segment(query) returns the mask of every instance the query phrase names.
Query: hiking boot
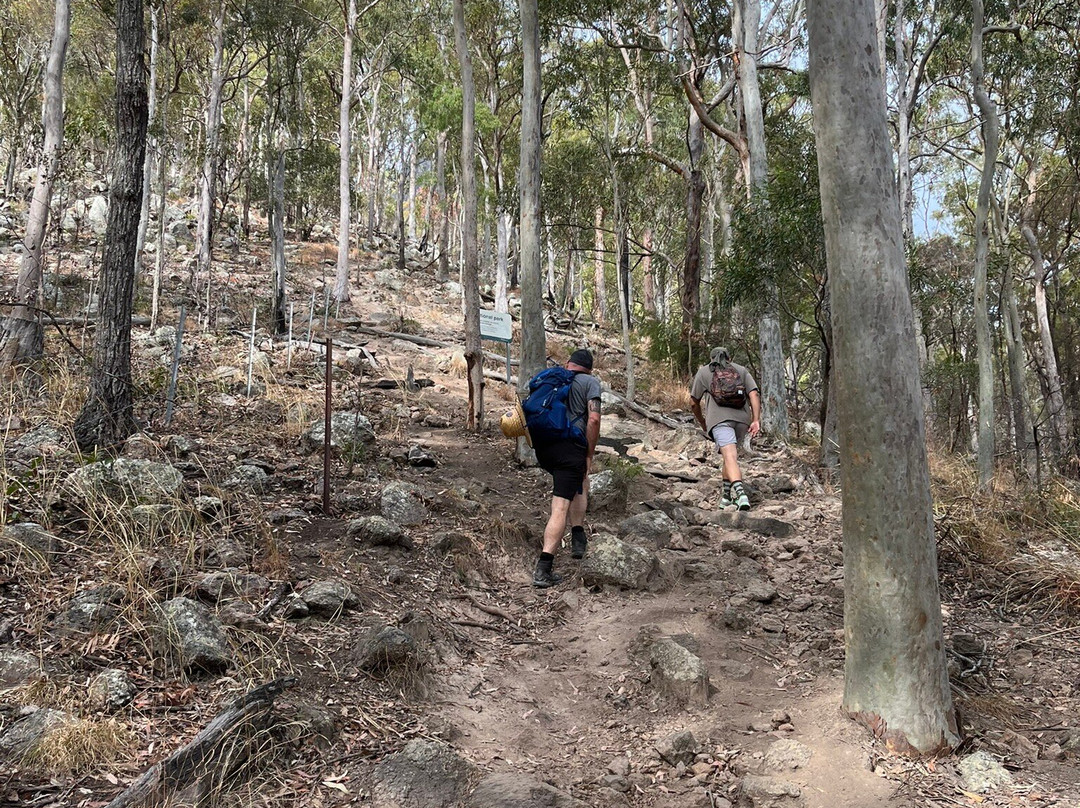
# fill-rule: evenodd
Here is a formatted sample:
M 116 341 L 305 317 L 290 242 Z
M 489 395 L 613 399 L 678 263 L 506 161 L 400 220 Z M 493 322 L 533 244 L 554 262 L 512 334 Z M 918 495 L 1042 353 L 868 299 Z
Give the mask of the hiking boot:
M 750 503 L 748 497 L 744 494 L 738 497 L 735 502 L 737 506 L 739 511 L 746 511 L 750 510 Z
M 588 542 L 585 532 L 573 531 L 571 538 L 571 556 L 575 559 L 580 559 L 584 557 L 587 547 Z
M 548 588 L 556 585 L 562 582 L 563 578 L 552 570 L 542 570 L 538 568 L 534 574 L 532 585 L 536 588 Z
M 734 504 L 730 497 L 724 496 L 720 501 L 719 506 L 721 510 L 726 510 L 730 506 Z

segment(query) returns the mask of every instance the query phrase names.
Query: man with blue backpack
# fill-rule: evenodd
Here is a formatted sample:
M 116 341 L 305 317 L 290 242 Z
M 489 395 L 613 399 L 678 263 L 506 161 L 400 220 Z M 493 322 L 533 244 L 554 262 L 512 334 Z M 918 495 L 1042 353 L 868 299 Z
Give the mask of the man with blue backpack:
M 544 533 L 542 550 L 533 577 L 533 587 L 546 588 L 559 584 L 563 577 L 553 571 L 554 555 L 563 538 L 567 524 L 571 526 L 571 549 L 573 558 L 582 558 L 587 548 L 584 520 L 587 508 L 588 477 L 600 430 L 601 412 L 601 385 L 592 374 L 593 356 L 586 348 L 573 351 L 565 367 L 546 368 L 529 381 L 529 395 L 521 405 L 539 465 L 553 476 L 553 489 L 550 515 Z

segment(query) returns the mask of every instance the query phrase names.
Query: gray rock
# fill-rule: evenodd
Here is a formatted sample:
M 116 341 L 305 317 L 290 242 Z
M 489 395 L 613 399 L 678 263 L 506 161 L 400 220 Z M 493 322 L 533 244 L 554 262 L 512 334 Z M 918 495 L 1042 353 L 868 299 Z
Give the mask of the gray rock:
M 808 747 L 792 739 L 782 739 L 773 743 L 766 751 L 764 758 L 764 764 L 767 770 L 774 773 L 778 773 L 795 770 L 807 766 L 812 756 L 812 752 Z M 787 722 L 771 720 L 770 724 L 775 727 Z
M 369 419 L 360 413 L 352 412 L 339 412 L 331 415 L 330 447 L 346 451 L 355 450 L 361 447 L 375 442 L 376 436 Z M 310 450 L 317 450 L 323 447 L 325 432 L 325 421 L 320 417 L 304 435 L 305 443 Z
M 0 737 L 0 759 L 17 759 L 33 752 L 47 736 L 50 732 L 78 721 L 75 717 L 68 713 L 58 710 L 43 708 L 9 726 Z
M 775 587 L 768 583 L 763 581 L 752 581 L 746 587 L 743 594 L 750 600 L 766 604 L 772 602 L 778 597 L 778 593 Z
M 758 558 L 763 554 L 757 543 L 750 539 L 740 536 L 727 536 L 720 539 L 719 548 L 721 552 L 726 552 L 730 551 L 739 556 L 751 558 Z
M 383 517 L 393 523 L 404 526 L 418 525 L 425 521 L 428 514 L 427 509 L 423 503 L 421 490 L 413 484 L 401 482 L 394 482 L 387 485 L 383 490 L 381 496 L 381 511 Z
M 108 625 L 119 615 L 119 606 L 124 596 L 124 591 L 119 585 L 107 584 L 84 591 L 74 597 L 54 620 L 55 625 L 63 631 L 72 632 L 94 632 Z
M 300 596 L 312 612 L 334 615 L 348 609 L 356 608 L 361 603 L 347 583 L 339 579 L 329 579 L 311 583 L 301 592 Z
M 678 526 L 668 514 L 661 510 L 654 510 L 635 515 L 623 520 L 618 527 L 619 535 L 639 544 L 645 545 L 655 549 L 662 549 L 668 546 L 673 536 L 678 533 Z
M 747 530 L 769 536 L 784 537 L 790 534 L 792 527 L 789 523 L 770 517 L 754 515 L 750 512 L 742 511 L 721 511 L 717 512 L 701 512 L 700 518 L 707 524 L 712 524 L 728 528 Z
M 204 606 L 186 597 L 178 597 L 165 602 L 161 607 L 164 620 L 164 625 L 185 669 L 218 672 L 228 669 L 232 656 L 224 631 L 219 623 Z
M 269 479 L 267 472 L 259 466 L 244 464 L 236 467 L 230 475 L 223 483 L 223 487 L 234 490 L 241 490 L 255 492 L 260 492 L 265 489 Z
M 411 740 L 399 752 L 389 756 L 375 767 L 372 777 L 371 799 L 373 808 L 454 808 L 462 803 L 476 774 L 476 768 L 461 757 L 448 745 L 439 741 Z
M 467 808 L 585 808 L 585 804 L 552 786 L 518 773 L 489 774 L 481 780 L 472 793 L 466 803 Z
M 418 467 L 429 467 L 427 468 L 437 467 L 438 463 L 435 457 L 421 447 L 416 445 L 409 446 L 407 457 L 407 461 L 411 466 Z
M 735 681 L 746 681 L 752 678 L 754 670 L 752 666 L 746 663 L 740 661 L 725 658 L 716 661 L 715 665 L 717 674 L 723 678 Z M 772 729 L 771 724 L 769 729 Z
M 153 343 L 159 346 L 164 347 L 175 348 L 177 332 L 177 328 L 170 325 L 163 325 L 156 329 L 152 336 Z
M 621 756 L 612 760 L 607 767 L 607 771 L 611 774 L 625 777 L 629 775 L 631 770 L 631 764 L 629 758 L 625 756 Z
M 38 658 L 28 653 L 12 649 L 0 648 L 0 685 L 9 686 L 17 686 L 27 684 L 41 678 L 43 672 Z
M 36 523 L 26 522 L 6 525 L 0 533 L 0 553 L 13 559 L 24 560 L 37 564 L 48 563 L 59 550 L 61 543 L 59 538 Z
M 174 456 L 183 458 L 196 451 L 197 447 L 196 443 L 192 440 L 182 435 L 169 435 L 163 439 L 162 446 Z
M 616 476 L 611 470 L 604 470 L 589 476 L 589 507 L 591 512 L 597 512 L 605 510 L 618 512 L 625 509 L 627 500 L 627 488 Z
M 798 482 L 790 476 L 785 474 L 777 474 L 764 481 L 764 487 L 773 493 L 787 493 L 794 492 L 798 487 Z
M 1013 777 L 998 761 L 985 751 L 980 750 L 960 760 L 958 771 L 962 781 L 962 786 L 965 790 L 975 793 L 984 793 L 1000 789 L 1010 789 L 1013 784 Z
M 747 775 L 741 780 L 741 798 L 740 805 L 746 804 L 750 808 L 799 808 L 805 805 L 805 800 L 799 787 L 795 784 L 776 778 L 763 776 Z
M 224 570 L 209 573 L 203 576 L 196 585 L 196 592 L 201 598 L 215 603 L 220 600 L 233 597 L 251 598 L 264 594 L 269 591 L 271 585 L 269 579 L 261 575 L 233 570 Z
M 359 668 L 369 672 L 387 672 L 395 670 L 414 669 L 420 665 L 419 646 L 412 636 L 396 627 L 383 625 L 374 627 L 357 647 L 355 659 Z
M 109 668 L 102 671 L 91 680 L 88 689 L 88 698 L 92 708 L 100 711 L 111 712 L 122 709 L 132 702 L 138 689 L 124 670 Z
M 381 516 L 363 516 L 349 523 L 347 535 L 362 545 L 379 546 L 400 546 L 411 550 L 415 544 L 400 526 Z
M 194 235 L 188 222 L 183 218 L 179 218 L 167 225 L 167 233 L 174 239 L 177 244 L 181 243 L 190 245 L 194 243 Z
M 187 530 L 190 526 L 190 511 L 176 507 L 171 503 L 137 505 L 129 510 L 133 522 L 148 532 L 175 530 L 180 531 Z
M 710 682 L 708 668 L 703 660 L 672 639 L 668 638 L 661 638 L 654 643 L 650 650 L 651 682 L 657 689 L 681 703 L 689 702 L 702 705 L 708 701 L 710 693 Z
M 20 436 L 11 443 L 11 448 L 15 450 L 16 456 L 23 457 L 38 456 L 44 450 L 62 448 L 66 447 L 69 438 L 55 428 L 48 424 L 44 424 Z
M 669 735 L 655 744 L 656 751 L 665 762 L 672 766 L 676 766 L 681 763 L 685 766 L 691 765 L 700 750 L 700 746 L 690 731 L 684 730 Z
M 284 602 L 282 611 L 283 615 L 286 619 L 300 619 L 308 617 L 311 612 L 310 608 L 305 600 L 300 596 L 294 593 L 289 596 Z
M 194 507 L 199 514 L 205 518 L 210 519 L 216 518 L 224 514 L 225 510 L 225 506 L 223 500 L 219 497 L 204 495 L 196 497 L 193 502 Z
M 133 500 L 150 504 L 167 502 L 177 496 L 183 483 L 183 475 L 171 465 L 151 461 L 120 458 L 112 461 L 101 461 L 78 468 L 69 475 L 66 482 L 69 488 L 80 497 L 92 501 L 94 497 L 104 496 L 108 498 L 123 501 Z
M 88 207 L 86 216 L 88 225 L 95 234 L 100 237 L 105 235 L 107 227 L 108 213 L 108 202 L 104 196 L 95 196 L 91 201 Z
M 658 562 L 656 556 L 650 551 L 633 545 L 606 534 L 595 535 L 590 543 L 589 551 L 580 566 L 580 573 L 585 584 L 591 586 L 612 585 L 628 589 L 645 589 L 658 570 Z

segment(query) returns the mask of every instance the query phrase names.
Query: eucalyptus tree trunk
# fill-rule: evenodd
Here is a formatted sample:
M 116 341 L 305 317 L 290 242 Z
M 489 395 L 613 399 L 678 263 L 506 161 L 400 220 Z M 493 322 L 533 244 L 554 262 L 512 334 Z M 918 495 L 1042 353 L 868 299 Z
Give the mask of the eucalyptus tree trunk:
M 408 150 L 406 146 L 407 131 L 404 124 L 401 133 L 401 141 L 399 157 L 399 170 L 397 194 L 397 221 L 398 253 L 398 269 L 404 273 L 406 265 L 405 251 L 406 239 L 406 223 L 404 211 L 404 206 L 407 171 L 407 158 Z
M 33 362 L 41 358 L 44 352 L 44 334 L 37 307 L 42 274 L 42 248 L 47 230 L 53 184 L 60 167 L 64 123 L 63 112 L 63 72 L 69 38 L 71 13 L 69 0 L 55 0 L 53 32 L 44 80 L 44 100 L 43 107 L 44 139 L 23 243 L 25 248 L 16 285 L 15 304 L 8 316 L 0 320 L 0 375 L 8 375 L 14 365 Z
M 733 20 L 739 47 L 738 83 L 741 96 L 749 157 L 748 191 L 757 202 L 756 209 L 758 215 L 769 216 L 767 162 L 764 124 L 757 70 L 757 63 L 760 16 L 760 0 L 737 0 Z M 762 285 L 764 305 L 759 326 L 759 341 L 761 353 L 762 428 L 774 437 L 785 441 L 789 433 L 784 372 L 784 357 L 780 319 L 779 290 L 766 270 Z M 768 261 L 768 256 L 762 256 L 762 262 Z
M 157 71 L 159 43 L 158 7 L 152 6 L 150 11 L 151 33 L 148 91 L 148 130 L 149 134 L 144 163 L 141 208 L 137 239 L 134 271 L 137 278 L 142 266 L 142 260 L 148 227 L 151 197 L 152 165 L 154 155 L 158 149 L 158 139 L 153 129 L 155 122 L 157 103 Z
M 115 447 L 135 431 L 130 353 L 134 284 L 135 249 L 137 245 L 148 115 L 144 47 L 145 37 L 142 0 L 116 0 L 116 55 L 115 92 L 116 127 L 109 209 L 102 264 L 100 313 L 95 338 L 88 396 L 73 426 L 74 438 L 83 452 Z
M 210 273 L 213 232 L 213 215 L 216 198 L 216 178 L 218 166 L 220 133 L 222 117 L 223 62 L 224 46 L 224 24 L 226 9 L 225 0 L 218 0 L 214 13 L 212 53 L 206 117 L 205 153 L 200 178 L 200 195 L 196 231 L 197 272 L 206 278 L 208 302 L 211 283 Z
M 1053 339 L 1049 321 L 1045 284 L 1047 272 L 1044 256 L 1034 230 L 1033 214 L 1041 168 L 1037 162 L 1031 161 L 1026 179 L 1027 193 L 1021 216 L 1021 232 L 1027 245 L 1032 264 L 1034 291 L 1035 314 L 1039 335 L 1040 368 L 1051 428 L 1051 448 L 1055 462 L 1061 462 L 1070 448 L 1070 431 Z
M 287 270 L 286 262 L 284 225 L 285 221 L 284 186 L 285 182 L 285 134 L 280 131 L 273 136 L 274 148 L 268 155 L 268 191 L 270 202 L 268 207 L 271 250 L 272 279 L 273 283 L 272 320 L 274 333 L 282 334 L 287 328 L 286 299 L 285 283 Z
M 1018 310 L 1014 285 L 1012 259 L 1006 265 L 1002 282 L 1003 321 L 1010 382 L 1009 386 L 1014 428 L 1014 441 L 1019 461 L 1029 481 L 1037 480 L 1037 460 L 1030 404 L 1026 381 L 1023 333 Z
M 701 167 L 705 146 L 704 127 L 696 109 L 689 109 L 686 141 L 688 150 L 686 204 L 686 229 L 685 256 L 683 268 L 681 306 L 682 310 L 682 322 L 684 330 L 690 330 L 700 309 L 702 203 L 705 190 L 705 183 Z
M 604 211 L 603 206 L 598 206 L 595 211 L 594 224 L 594 310 L 597 320 L 602 323 L 607 319 L 605 264 L 604 252 L 605 248 L 605 242 L 603 229 Z
M 986 91 L 984 79 L 983 44 L 984 5 L 982 0 L 972 0 L 971 67 L 974 98 L 982 117 L 983 163 L 975 213 L 974 312 L 979 379 L 977 465 L 979 488 L 986 489 L 991 484 L 994 471 L 994 361 L 988 312 L 988 302 L 989 212 L 999 142 L 997 109 Z
M 456 49 L 460 67 L 462 87 L 462 139 L 460 177 L 463 223 L 462 231 L 463 255 L 461 280 L 464 294 L 465 326 L 465 351 L 469 396 L 468 428 L 479 429 L 483 426 L 484 405 L 483 364 L 479 322 L 480 307 L 477 250 L 477 197 L 475 167 L 476 153 L 475 109 L 475 87 L 464 14 L 464 0 L 453 0 L 453 21 Z
M 416 216 L 417 194 L 417 172 L 418 150 L 415 144 L 409 149 L 409 186 L 408 197 L 409 205 L 408 212 L 407 235 L 411 242 L 416 242 Z
M 615 165 L 612 163 L 613 206 L 615 233 L 615 252 L 619 310 L 626 379 L 625 397 L 629 402 L 635 399 L 635 378 L 632 349 L 630 338 L 631 322 L 630 314 L 631 284 L 629 261 L 627 223 Z
M 544 296 L 551 304 L 555 304 L 556 274 L 556 252 L 554 244 L 551 238 L 549 229 L 545 242 L 547 258 L 546 267 L 546 275 L 544 283 Z
M 449 280 L 449 224 L 450 218 L 449 211 L 450 207 L 446 191 L 446 176 L 445 161 L 448 133 L 444 130 L 439 132 L 437 138 L 436 161 L 437 185 L 436 195 L 439 208 L 439 223 L 437 281 L 442 282 Z
M 496 253 L 495 276 L 495 311 L 500 312 L 508 312 L 508 284 L 509 270 L 508 263 L 511 222 L 509 212 L 500 204 L 496 211 Z
M 846 646 L 844 710 L 899 751 L 934 754 L 960 741 L 952 707 L 944 650 L 929 478 L 914 331 L 876 38 L 873 0 L 807 0 L 810 82 L 831 295 L 844 500 L 843 511 Z
M 157 177 L 158 195 L 156 217 L 156 241 L 155 260 L 152 280 L 150 330 L 155 331 L 157 324 L 159 311 L 161 280 L 164 272 L 166 227 L 165 214 L 167 198 L 167 152 L 165 146 L 166 141 L 163 135 L 167 130 L 169 101 L 171 96 L 171 91 L 167 86 L 162 96 L 159 126 L 162 137 L 157 140 L 158 148 Z
M 338 247 L 335 282 L 333 295 L 338 304 L 350 300 L 349 275 L 349 255 L 351 220 L 350 198 L 351 194 L 351 110 L 353 79 L 352 59 L 353 53 L 353 40 L 357 17 L 356 0 L 348 0 L 348 4 L 343 41 L 341 97 L 339 107 L 339 220 Z

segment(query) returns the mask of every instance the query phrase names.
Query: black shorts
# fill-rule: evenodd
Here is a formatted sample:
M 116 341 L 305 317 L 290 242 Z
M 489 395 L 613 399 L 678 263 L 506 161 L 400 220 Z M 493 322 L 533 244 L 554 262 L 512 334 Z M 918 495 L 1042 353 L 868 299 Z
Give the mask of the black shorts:
M 536 447 L 536 452 L 539 465 L 551 474 L 553 479 L 553 496 L 573 500 L 575 496 L 582 493 L 587 470 L 587 447 L 568 439 Z

